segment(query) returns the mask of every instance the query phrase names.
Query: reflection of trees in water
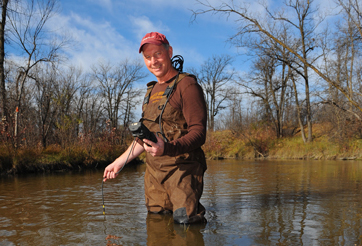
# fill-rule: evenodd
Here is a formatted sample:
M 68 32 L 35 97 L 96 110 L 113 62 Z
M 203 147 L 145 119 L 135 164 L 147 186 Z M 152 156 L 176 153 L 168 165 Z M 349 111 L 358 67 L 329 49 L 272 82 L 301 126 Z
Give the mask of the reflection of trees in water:
M 353 231 L 362 227 L 359 224 L 357 227 L 345 224 L 348 218 L 342 215 L 350 209 L 348 199 L 343 199 L 345 195 L 360 199 L 360 192 L 355 186 L 354 182 L 349 182 L 351 170 L 344 170 L 353 167 L 348 164 L 339 166 L 333 165 L 311 165 L 298 165 L 300 171 L 296 172 L 296 168 L 285 166 L 275 165 L 274 170 L 266 170 L 262 179 L 265 192 L 257 196 L 256 204 L 259 204 L 260 208 L 255 216 L 260 218 L 261 223 L 260 226 L 264 229 L 265 235 L 261 238 L 278 238 L 278 242 L 306 244 L 310 243 L 314 240 L 323 240 L 332 244 L 343 243 L 346 230 Z M 349 218 L 355 221 L 361 211 L 360 207 L 356 208 Z M 348 239 L 352 241 L 358 238 L 352 236 Z M 341 235 L 341 239 L 335 235 Z
M 218 222 L 214 226 L 216 231 L 225 228 L 225 224 L 230 225 L 230 233 L 243 235 L 253 238 L 254 243 L 262 245 L 268 242 L 273 244 L 278 242 L 282 245 L 306 245 L 321 241 L 334 245 L 347 242 L 360 244 L 361 240 L 358 235 L 361 235 L 362 226 L 360 222 L 362 215 L 360 186 L 362 179 L 362 171 L 357 169 L 361 165 L 341 162 L 325 164 L 321 162 L 264 162 L 254 163 L 220 162 L 209 167 L 207 179 L 208 183 L 207 198 L 209 204 L 205 204 L 208 210 L 207 215 Z M 252 233 L 249 228 L 253 228 Z

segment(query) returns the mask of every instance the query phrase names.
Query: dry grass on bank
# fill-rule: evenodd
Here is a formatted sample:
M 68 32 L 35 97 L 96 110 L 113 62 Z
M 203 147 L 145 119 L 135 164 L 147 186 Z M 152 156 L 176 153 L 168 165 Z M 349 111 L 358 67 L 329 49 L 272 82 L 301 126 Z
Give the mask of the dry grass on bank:
M 91 145 L 88 144 L 80 143 L 64 148 L 58 145 L 51 145 L 44 149 L 38 148 L 21 148 L 15 149 L 4 144 L 5 145 L 0 146 L 0 173 L 24 173 L 48 171 L 69 170 L 77 170 L 85 168 L 99 167 L 103 167 L 110 163 L 125 151 L 126 145 L 114 145 L 107 142 L 99 142 Z
M 259 158 L 282 159 L 362 159 L 362 139 L 353 138 L 349 140 L 337 140 L 330 133 L 328 126 L 322 125 L 314 125 L 313 141 L 309 143 L 304 143 L 300 134 L 297 134 L 292 137 L 287 137 L 278 139 L 268 126 L 259 126 L 255 127 L 242 132 L 222 131 L 209 132 L 207 138 L 206 142 L 203 148 L 208 159 L 234 158 L 247 159 Z
M 362 140 L 351 140 L 350 142 L 341 144 L 336 142 L 332 142 L 326 137 L 322 137 L 320 138 L 314 139 L 314 141 L 310 143 L 304 143 L 301 138 L 296 138 L 284 139 L 280 142 L 280 146 L 271 150 L 270 158 L 287 159 L 362 159 Z

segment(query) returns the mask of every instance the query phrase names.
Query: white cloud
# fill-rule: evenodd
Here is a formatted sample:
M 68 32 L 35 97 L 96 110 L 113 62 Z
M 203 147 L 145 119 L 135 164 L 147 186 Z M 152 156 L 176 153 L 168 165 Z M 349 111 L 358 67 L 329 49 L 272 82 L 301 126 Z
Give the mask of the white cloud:
M 171 7 L 179 9 L 181 11 L 182 9 L 187 10 L 187 8 L 192 8 L 195 6 L 196 2 L 195 0 L 182 0 L 184 1 L 176 0 L 138 0 L 138 3 L 142 4 L 143 7 L 144 5 L 151 6 L 155 6 L 156 8 L 160 8 L 161 5 L 163 9 L 164 8 Z M 219 0 L 213 0 L 217 2 Z
M 82 18 L 80 15 L 73 13 L 69 16 L 57 15 L 47 24 L 51 25 L 52 30 L 56 30 L 59 32 L 65 32 L 73 38 L 77 44 L 68 51 L 70 55 L 70 63 L 87 70 L 100 59 L 104 60 L 108 60 L 112 62 L 117 63 L 127 58 L 132 59 L 137 59 L 137 53 L 133 51 L 137 49 L 137 45 L 133 43 L 120 34 L 109 22 L 96 22 L 91 19 Z
M 114 4 L 112 3 L 117 1 L 109 0 L 88 0 L 84 2 L 90 2 L 87 4 L 91 4 L 98 5 L 98 6 L 107 10 L 110 12 L 112 11 Z M 84 3 L 85 5 L 88 3 Z
M 169 31 L 169 28 L 166 26 L 160 21 L 156 22 L 158 23 L 154 23 L 146 16 L 140 16 L 138 17 L 133 16 L 129 17 L 131 23 L 134 27 L 134 31 L 138 40 L 141 40 L 144 36 L 145 34 L 150 32 L 155 31 L 162 33 Z

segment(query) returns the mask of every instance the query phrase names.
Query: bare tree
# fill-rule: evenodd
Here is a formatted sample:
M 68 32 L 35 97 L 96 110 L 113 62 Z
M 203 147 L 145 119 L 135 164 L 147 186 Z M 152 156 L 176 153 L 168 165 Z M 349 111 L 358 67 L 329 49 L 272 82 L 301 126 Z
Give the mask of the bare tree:
M 232 92 L 232 88 L 229 86 L 233 79 L 235 75 L 235 70 L 230 67 L 233 60 L 231 56 L 227 55 L 222 55 L 218 56 L 214 55 L 211 59 L 209 59 L 202 64 L 199 71 L 193 71 L 197 77 L 198 80 L 204 91 L 206 101 L 207 105 L 208 115 L 208 128 L 210 131 L 214 131 L 215 117 L 221 110 L 225 109 L 225 105 L 224 103 L 230 96 Z
M 361 95 L 359 78 L 358 74 L 358 70 L 361 65 L 359 61 L 361 57 L 361 45 L 362 37 L 360 32 L 361 18 L 360 12 L 358 11 L 359 7 L 357 2 L 351 0 L 349 1 L 338 1 L 343 7 L 345 11 L 344 22 L 338 23 L 336 31 L 332 33 L 332 37 L 325 41 L 331 47 L 325 52 L 324 59 L 324 65 L 325 72 L 329 77 L 334 79 L 339 86 L 344 88 L 349 97 L 360 104 L 361 104 Z M 336 107 L 353 115 L 359 120 L 361 120 L 361 116 L 356 112 L 352 102 L 340 97 L 341 92 L 333 87 L 329 87 L 325 94 L 322 103 Z
M 263 112 L 261 112 L 262 118 L 273 124 L 277 138 L 284 136 L 284 132 L 291 132 L 284 127 L 286 105 L 291 102 L 287 95 L 291 91 L 290 81 L 291 65 L 290 53 L 283 47 L 269 38 L 262 34 L 257 36 L 253 36 L 247 39 L 239 38 L 233 42 L 239 47 L 246 47 L 248 51 L 246 54 L 250 56 L 253 64 L 248 75 L 240 77 L 237 82 L 245 89 L 247 94 L 258 99 L 262 107 Z M 268 25 L 268 30 L 272 30 L 277 36 L 281 40 L 286 43 L 290 43 L 294 40 L 289 29 L 286 25 L 277 25 Z M 288 127 L 296 128 L 289 124 Z
M 99 97 L 96 93 L 96 90 L 92 87 L 91 91 L 89 93 L 86 97 L 84 97 L 85 101 L 84 102 L 84 111 L 82 114 L 82 131 L 84 135 L 91 139 L 99 133 L 103 128 L 103 124 L 105 124 L 105 119 L 107 118 L 105 115 L 104 110 L 102 106 L 104 103 L 104 99 Z
M 348 93 L 348 89 L 340 84 L 332 77 L 325 73 L 322 69 L 317 67 L 315 62 L 321 54 L 317 54 L 314 43 L 312 36 L 316 26 L 312 22 L 312 15 L 315 11 L 311 8 L 312 1 L 304 0 L 292 0 L 283 2 L 285 5 L 294 9 L 296 14 L 296 22 L 283 16 L 283 12 L 274 14 L 266 8 L 267 17 L 265 22 L 263 22 L 265 16 L 254 15 L 247 4 L 235 6 L 234 1 L 224 2 L 217 6 L 213 6 L 207 2 L 198 1 L 205 9 L 194 11 L 195 19 L 198 15 L 207 13 L 220 14 L 236 17 L 239 24 L 240 28 L 232 39 L 237 41 L 237 38 L 245 38 L 252 34 L 264 35 L 288 51 L 293 62 L 298 61 L 299 67 L 294 67 L 292 63 L 288 64 L 304 78 L 305 82 L 305 92 L 307 97 L 309 90 L 309 74 L 308 69 L 312 70 L 332 87 L 340 91 L 345 98 L 357 109 L 362 113 L 362 105 Z M 294 42 L 289 43 L 285 42 L 269 29 L 267 23 L 272 23 L 276 25 L 279 23 L 287 23 L 299 31 L 299 38 Z M 308 140 L 311 140 L 311 128 L 309 128 L 308 135 Z M 313 57 L 310 56 L 313 49 Z
M 79 92 L 84 86 L 83 77 L 81 71 L 72 67 L 67 71 L 60 71 L 57 75 L 57 82 L 55 85 L 55 93 L 54 100 L 57 105 L 57 115 L 55 124 L 57 128 L 58 137 L 61 141 L 63 147 L 73 143 L 77 139 L 79 131 L 79 126 L 81 119 L 78 112 L 79 102 L 76 95 L 80 93 Z
M 94 88 L 91 83 L 92 83 L 91 76 L 85 75 L 83 74 L 81 70 L 78 70 L 74 68 L 70 68 L 76 74 L 79 87 L 74 97 L 74 104 L 75 102 L 74 108 L 76 117 L 79 123 L 77 124 L 76 125 L 75 133 L 77 136 L 82 135 L 89 133 L 89 130 L 87 131 L 84 126 L 84 115 L 86 115 L 86 107 L 89 97 L 90 99 L 95 92 Z
M 278 14 L 278 16 L 270 15 L 273 19 L 282 21 L 290 25 L 298 30 L 297 41 L 296 45 L 294 49 L 304 60 L 309 62 L 310 64 L 314 64 L 314 61 L 318 58 L 311 58 L 309 53 L 314 49 L 314 31 L 317 26 L 312 16 L 318 9 L 313 10 L 312 8 L 313 0 L 298 0 L 294 1 L 285 2 L 287 7 L 293 9 L 294 12 L 297 18 L 298 19 L 294 22 L 286 17 L 282 14 Z M 310 80 L 309 69 L 308 65 L 304 62 L 298 63 L 298 58 L 293 61 L 298 64 L 298 67 L 294 66 L 293 62 L 288 62 L 289 66 L 293 68 L 299 75 L 303 77 L 305 86 L 306 117 L 307 121 L 308 131 L 308 136 L 307 141 L 310 142 L 312 141 L 312 114 L 311 110 L 310 87 Z
M 53 66 L 47 66 L 44 64 L 41 66 L 37 66 L 38 68 L 28 75 L 35 81 L 34 90 L 36 117 L 38 123 L 37 126 L 43 147 L 45 148 L 49 142 L 49 138 L 53 137 L 52 143 L 59 143 L 54 140 L 55 134 L 63 146 L 65 146 L 65 140 L 74 141 L 78 136 L 80 131 L 79 128 L 82 118 L 83 109 L 86 99 L 85 97 L 89 95 L 91 88 L 89 85 L 90 81 L 82 74 L 81 70 L 78 70 L 73 67 L 66 69 L 59 70 Z
M 292 83 L 294 95 L 296 107 L 297 113 L 297 117 L 298 123 L 300 127 L 301 131 L 301 136 L 305 144 L 307 141 L 306 135 L 305 133 L 304 126 L 302 118 L 302 107 L 299 99 L 297 85 L 297 76 L 292 72 L 291 71 L 290 76 Z
M 125 102 L 123 106 L 122 105 L 123 111 L 123 126 L 124 126 L 121 134 L 122 136 L 121 140 L 121 144 L 123 144 L 128 128 L 125 126 L 128 126 L 135 117 L 134 110 L 139 103 L 141 102 L 143 98 L 138 96 L 142 94 L 142 89 L 136 89 L 131 86 L 127 92 L 126 90 L 125 97 Z
M 220 113 L 220 117 L 215 121 L 215 129 L 218 130 L 233 129 L 234 131 L 238 131 L 242 127 L 244 115 L 242 101 L 242 96 L 241 87 L 239 88 L 235 87 L 231 93 L 229 98 L 228 99 L 228 103 L 227 108 L 229 109 L 222 113 Z
M 48 137 L 52 131 L 54 125 L 57 112 L 57 105 L 54 100 L 55 96 L 55 88 L 57 81 L 56 71 L 50 66 L 43 66 L 35 72 L 32 77 L 35 82 L 34 98 L 35 96 L 36 110 L 37 128 L 39 129 L 39 133 L 41 140 L 41 142 L 44 149 L 47 145 Z
M 337 82 L 340 87 L 345 88 L 347 95 L 360 105 L 362 105 L 362 91 L 361 89 L 362 81 L 360 72 L 362 68 L 361 57 L 362 53 L 361 47 L 362 41 L 360 29 L 361 21 L 361 13 L 358 1 L 338 1 L 338 4 L 343 7 L 341 13 L 342 18 L 338 21 L 335 29 L 326 33 L 324 41 L 326 49 L 323 56 L 324 66 L 324 73 Z M 330 122 L 329 125 L 332 129 L 329 134 L 331 139 L 335 140 L 341 144 L 345 141 L 352 138 L 361 136 L 360 130 L 362 121 L 362 114 L 339 90 L 332 86 L 328 86 L 319 91 L 318 95 L 321 100 L 323 112 L 318 112 L 318 116 L 324 120 Z
M 22 95 L 24 91 L 25 84 L 29 76 L 31 70 L 37 65 L 44 62 L 54 63 L 60 61 L 60 52 L 68 42 L 65 38 L 53 37 L 49 36 L 45 27 L 45 25 L 56 11 L 57 4 L 57 0 L 32 0 L 30 1 L 20 2 L 14 1 L 14 7 L 15 11 L 10 12 L 8 21 L 10 25 L 10 41 L 17 46 L 23 58 L 18 65 L 18 73 L 16 79 L 16 92 L 15 129 L 14 135 L 16 140 L 18 133 L 19 111 L 21 111 L 21 107 Z
M 130 104 L 128 95 L 131 95 L 132 85 L 136 82 L 141 80 L 146 77 L 145 73 L 141 72 L 142 65 L 138 62 L 131 63 L 127 60 L 116 66 L 112 65 L 108 62 L 109 63 L 103 63 L 101 61 L 98 65 L 93 67 L 93 75 L 95 82 L 99 84 L 99 92 L 101 96 L 105 101 L 104 106 L 107 113 L 108 118 L 111 122 L 111 128 L 118 129 L 118 125 L 120 118 L 122 114 L 122 105 L 124 105 L 125 109 L 123 112 L 130 113 L 129 108 Z M 127 119 L 128 115 L 123 118 Z
M 359 0 L 337 0 L 337 2 L 344 10 L 355 27 L 359 33 L 359 36 L 362 37 L 362 6 L 359 5 L 361 4 Z
M 244 8 L 236 8 L 233 4 L 233 0 L 230 5 L 224 2 L 220 7 L 213 7 L 208 4 L 202 4 L 208 9 L 204 11 L 194 12 L 195 16 L 202 13 L 212 12 L 217 13 L 236 14 L 240 17 L 242 21 L 246 21 L 245 26 L 234 36 L 233 41 L 238 42 L 246 35 L 257 33 L 265 40 L 265 36 L 282 48 L 288 51 L 298 59 L 290 56 L 288 60 L 284 60 L 284 62 L 288 62 L 290 66 L 298 71 L 305 81 L 305 91 L 307 114 L 308 136 L 308 141 L 312 141 L 312 125 L 310 99 L 309 79 L 308 64 L 312 65 L 314 60 L 310 61 L 307 55 L 309 51 L 313 49 L 308 43 L 314 30 L 310 16 L 314 13 L 311 8 L 312 1 L 302 1 L 296 0 L 294 1 L 286 1 L 285 6 L 294 10 L 297 19 L 294 23 L 291 18 L 287 18 L 283 10 L 273 13 L 265 6 L 266 11 L 269 15 L 270 21 L 278 22 L 289 25 L 298 30 L 295 34 L 295 38 L 297 42 L 290 43 L 284 42 L 287 40 L 281 38 L 275 28 L 269 28 L 274 25 L 267 22 L 264 26 L 256 18 L 252 18 L 246 7 Z M 293 65 L 300 60 L 303 61 L 297 66 Z
M 283 136 L 284 111 L 287 98 L 286 99 L 286 94 L 288 86 L 289 76 L 290 69 L 289 71 L 285 63 L 279 63 L 276 58 L 264 55 L 265 56 L 259 56 L 259 59 L 255 61 L 253 68 L 252 66 L 251 78 L 247 79 L 242 78 L 240 83 L 246 90 L 248 94 L 259 99 L 264 109 L 264 118 L 273 124 L 277 138 L 279 138 Z

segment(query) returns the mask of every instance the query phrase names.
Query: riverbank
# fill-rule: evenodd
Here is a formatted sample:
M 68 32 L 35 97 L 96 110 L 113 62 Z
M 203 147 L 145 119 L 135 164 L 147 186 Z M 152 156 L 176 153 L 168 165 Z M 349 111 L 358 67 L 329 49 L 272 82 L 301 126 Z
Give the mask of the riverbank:
M 52 145 L 44 149 L 38 147 L 34 148 L 21 148 L 15 149 L 5 145 L 0 146 L 0 172 L 1 176 L 28 173 L 60 172 L 64 171 L 101 168 L 102 169 L 118 157 L 121 153 L 125 151 L 127 146 L 119 144 L 112 144 L 108 142 L 100 142 L 92 144 L 84 143 L 78 143 L 63 149 L 60 145 Z M 143 162 L 139 159 L 130 162 L 133 164 L 138 164 Z
M 333 141 L 325 135 L 315 135 L 313 142 L 305 144 L 300 136 L 277 139 L 271 134 L 254 134 L 250 137 L 228 130 L 208 133 L 206 142 L 203 147 L 207 159 L 223 159 L 227 158 L 246 159 L 295 159 L 338 160 L 355 160 L 362 159 L 362 139 L 357 139 L 342 142 Z M 91 144 L 82 142 L 63 148 L 58 145 L 50 145 L 45 150 L 37 147 L 31 148 L 21 148 L 15 149 L 3 144 L 0 149 L 0 171 L 1 175 L 11 175 L 25 173 L 57 172 L 61 171 L 100 168 L 102 169 L 110 163 L 124 151 L 132 140 L 130 138 L 126 144 L 112 144 L 108 142 L 100 142 Z M 144 154 L 138 159 L 131 164 L 136 164 L 143 163 Z
M 352 139 L 348 141 L 334 141 L 327 135 L 316 132 L 313 141 L 309 143 L 304 143 L 300 135 L 278 139 L 271 134 L 253 134 L 249 136 L 244 135 L 229 131 L 214 132 L 209 134 L 206 142 L 204 148 L 207 158 L 212 159 L 229 158 L 252 159 L 256 158 L 277 159 L 304 159 L 327 160 L 351 160 L 362 159 L 362 139 Z

